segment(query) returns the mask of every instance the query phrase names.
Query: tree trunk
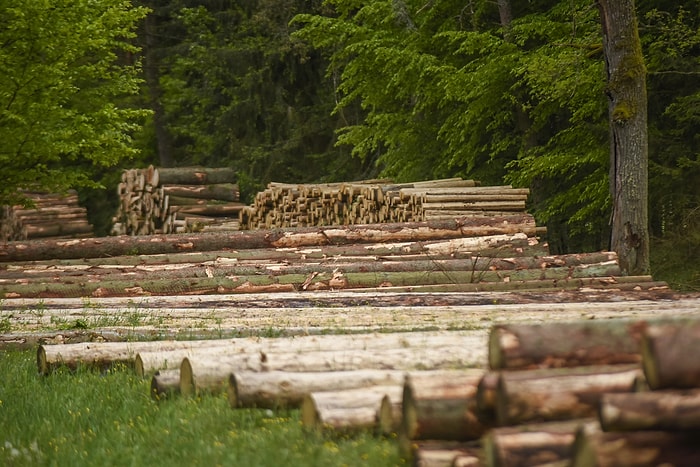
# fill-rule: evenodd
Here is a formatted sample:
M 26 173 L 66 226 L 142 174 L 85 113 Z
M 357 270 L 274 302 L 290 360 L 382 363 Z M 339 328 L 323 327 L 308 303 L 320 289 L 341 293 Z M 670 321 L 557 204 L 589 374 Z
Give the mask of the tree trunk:
M 529 422 L 552 421 L 590 417 L 594 415 L 602 394 L 614 392 L 633 392 L 641 372 L 636 366 L 622 365 L 611 365 L 548 370 L 533 370 L 521 372 L 501 372 L 496 395 L 496 417 L 499 425 L 503 426 Z
M 478 418 L 475 412 L 475 396 L 478 383 L 483 375 L 483 370 L 457 372 L 440 377 L 431 376 L 423 377 L 419 374 L 408 375 L 404 384 L 402 406 L 402 436 L 411 440 L 440 439 L 461 441 L 477 439 L 484 434 L 486 428 Z
M 700 333 L 700 323 L 696 320 L 679 320 L 675 322 L 653 324 L 648 324 L 643 331 L 641 348 L 644 373 L 651 389 L 690 388 L 700 387 Z
M 700 430 L 700 389 L 684 391 L 676 391 L 672 390 L 643 392 L 630 394 L 607 394 L 602 396 L 599 412 L 600 425 L 604 431 L 667 430 L 671 431 L 688 430 Z
M 179 394 L 180 382 L 180 370 L 179 369 L 165 370 L 161 370 L 157 372 L 152 376 L 150 389 L 152 398 L 158 400 Z
M 700 448 L 697 441 L 697 433 L 692 432 L 684 433 L 678 433 L 658 431 L 610 432 L 583 433 L 579 430 L 574 445 L 571 466 L 577 467 L 659 466 L 696 467 L 700 458 Z
M 587 365 L 602 365 L 632 363 L 639 363 L 641 359 L 640 345 L 641 333 L 638 322 L 626 320 L 604 321 L 581 321 L 561 323 L 531 324 L 498 324 L 491 329 L 489 341 L 489 362 L 491 369 L 519 370 L 541 368 L 573 367 Z
M 612 201 L 612 228 L 611 249 L 619 254 L 621 270 L 632 275 L 649 273 L 648 188 L 648 148 L 646 71 L 638 32 L 634 0 L 597 0 L 601 16 L 604 51 L 607 75 L 607 94 L 609 102 L 610 138 L 610 178 Z
M 313 392 L 305 395 L 301 405 L 301 416 L 302 424 L 305 428 L 313 430 L 329 429 L 340 432 L 377 431 L 377 415 L 380 409 L 382 401 L 385 397 L 396 400 L 401 399 L 402 387 L 401 383 L 392 385 L 374 386 L 344 390 Z

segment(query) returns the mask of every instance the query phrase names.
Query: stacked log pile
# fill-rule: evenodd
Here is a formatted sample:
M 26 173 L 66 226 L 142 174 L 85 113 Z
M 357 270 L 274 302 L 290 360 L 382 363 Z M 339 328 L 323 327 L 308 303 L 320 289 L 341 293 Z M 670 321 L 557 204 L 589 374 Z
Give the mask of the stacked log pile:
M 473 216 L 495 215 L 499 216 L 524 212 L 529 189 L 517 189 L 510 186 L 481 186 L 477 181 L 454 178 L 396 185 L 386 180 L 373 180 L 327 184 L 296 184 L 269 183 L 267 189 L 257 194 L 253 205 L 241 211 L 241 229 L 268 229 L 272 228 L 406 222 Z
M 37 362 L 43 375 L 58 365 L 90 364 L 102 367 L 115 362 L 134 364 L 139 374 L 152 377 L 152 396 L 161 399 L 168 396 L 228 392 L 230 407 L 300 408 L 302 422 L 307 429 L 344 433 L 369 430 L 379 435 L 397 433 L 401 452 L 419 466 L 485 465 L 492 466 L 568 465 L 581 466 L 654 465 L 692 466 L 700 457 L 696 436 L 700 426 L 700 359 L 696 354 L 700 343 L 700 321 L 693 319 L 578 321 L 549 324 L 494 325 L 487 340 L 464 331 L 352 336 L 309 336 L 292 339 L 266 338 L 184 342 L 100 343 L 39 346 Z
M 28 192 L 24 193 L 34 205 L 30 207 L 16 206 L 9 207 L 5 205 L 0 213 L 0 240 L 6 241 L 42 239 L 49 238 L 81 238 L 93 235 L 93 230 L 88 220 L 86 209 L 79 204 L 78 196 L 76 192 L 72 190 L 65 194 L 58 194 L 34 192 Z
M 332 290 L 374 290 L 388 292 L 463 292 L 584 289 L 647 290 L 667 287 L 648 276 L 621 276 L 616 255 L 610 252 L 550 256 L 535 237 L 536 227 L 531 215 L 516 215 L 427 221 L 419 223 L 382 224 L 269 231 L 244 231 L 190 235 L 115 237 L 54 242 L 8 243 L 0 246 L 0 262 L 13 262 L 13 268 L 0 270 L 0 296 L 7 298 L 54 297 L 94 297 L 227 293 L 296 292 Z M 66 259 L 59 265 L 55 263 L 58 258 Z
M 197 232 L 209 230 L 238 230 L 238 215 L 244 205 L 240 201 L 240 196 L 235 173 L 232 169 L 187 167 L 179 168 L 156 168 L 150 166 L 145 169 L 135 169 L 125 170 L 122 174 L 122 179 L 118 186 L 119 208 L 113 220 L 112 235 L 143 235 Z

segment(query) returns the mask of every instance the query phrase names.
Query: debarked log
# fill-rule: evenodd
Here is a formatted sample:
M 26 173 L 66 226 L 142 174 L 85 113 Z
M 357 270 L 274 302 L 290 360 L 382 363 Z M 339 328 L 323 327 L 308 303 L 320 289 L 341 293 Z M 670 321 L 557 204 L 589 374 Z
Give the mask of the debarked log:
M 634 392 L 641 370 L 637 365 L 609 365 L 572 368 L 519 371 L 515 372 L 505 371 L 500 373 L 496 396 L 496 418 L 499 425 L 503 426 L 523 423 L 553 421 L 590 417 L 595 415 L 601 396 L 607 393 Z
M 408 374 L 403 387 L 401 436 L 410 440 L 438 439 L 461 441 L 479 439 L 488 428 L 477 418 L 475 397 L 477 385 L 483 375 L 483 369 L 470 371 L 462 371 L 438 377 L 415 374 Z
M 662 466 L 689 467 L 696 467 L 700 458 L 700 445 L 698 445 L 696 432 L 633 431 L 629 432 L 587 432 L 579 431 L 574 444 L 571 467 Z
M 503 369 L 515 370 L 541 368 L 573 367 L 577 366 L 639 363 L 641 359 L 640 343 L 641 335 L 638 322 L 629 320 L 599 321 L 582 321 L 538 324 L 500 324 L 493 327 L 489 337 L 489 365 L 492 370 Z
M 700 387 L 700 321 L 694 319 L 663 323 L 650 323 L 643 329 L 641 346 L 642 356 L 642 364 L 645 376 L 651 389 L 692 388 Z
M 421 441 L 413 443 L 410 452 L 408 456 L 412 461 L 411 465 L 418 467 L 483 467 L 482 457 L 483 457 L 482 449 L 476 443 L 433 440 L 431 441 Z
M 152 375 L 150 389 L 151 397 L 157 400 L 163 399 L 174 395 L 179 394 L 180 380 L 180 373 L 179 369 L 173 369 L 169 370 L 161 370 Z
M 392 224 L 364 224 L 341 227 L 337 226 L 248 231 L 202 233 L 195 235 L 176 234 L 172 235 L 123 236 L 62 240 L 39 240 L 31 242 L 8 242 L 0 245 L 0 261 L 21 261 L 86 257 L 103 257 L 133 254 L 159 254 L 232 249 L 277 248 L 357 243 L 374 243 L 429 240 L 522 233 L 534 235 L 536 228 L 534 218 L 529 215 L 519 215 L 474 219 L 468 218 Z
M 691 390 L 664 390 L 626 394 L 606 394 L 602 396 L 598 413 L 601 427 L 605 431 L 664 430 L 674 431 L 685 430 L 700 430 L 700 388 Z
M 329 429 L 333 431 L 346 433 L 365 430 L 376 432 L 377 428 L 377 417 L 382 401 L 386 397 L 397 400 L 401 398 L 402 384 L 391 385 L 375 386 L 335 391 L 329 391 L 313 392 L 305 395 L 301 405 L 301 420 L 304 427 L 312 430 Z

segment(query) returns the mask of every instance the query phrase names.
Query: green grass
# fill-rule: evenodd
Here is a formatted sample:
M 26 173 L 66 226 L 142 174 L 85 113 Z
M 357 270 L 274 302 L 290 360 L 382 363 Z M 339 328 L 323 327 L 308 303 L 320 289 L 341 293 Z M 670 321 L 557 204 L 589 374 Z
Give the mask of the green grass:
M 366 434 L 342 437 L 305 431 L 301 425 L 298 411 L 271 411 L 256 409 L 231 409 L 225 396 L 210 396 L 188 399 L 183 398 L 155 401 L 149 396 L 149 381 L 137 378 L 129 369 L 119 368 L 103 373 L 85 369 L 72 373 L 62 369 L 46 377 L 38 376 L 34 352 L 0 352 L 0 465 L 7 466 L 218 466 L 389 466 L 402 464 L 395 441 Z

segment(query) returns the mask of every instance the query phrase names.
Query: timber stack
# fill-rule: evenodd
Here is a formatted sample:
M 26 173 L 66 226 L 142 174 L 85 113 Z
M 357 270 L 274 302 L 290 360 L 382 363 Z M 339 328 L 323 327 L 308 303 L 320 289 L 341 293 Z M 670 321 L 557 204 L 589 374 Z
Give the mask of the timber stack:
M 150 166 L 145 169 L 132 169 L 123 171 L 121 181 L 118 186 L 119 208 L 113 220 L 112 235 L 144 235 L 199 232 L 213 230 L 237 230 L 239 212 L 245 206 L 241 203 L 235 172 L 228 168 L 207 168 L 193 167 L 171 168 L 156 168 Z
M 93 235 L 93 229 L 87 218 L 87 210 L 79 204 L 78 195 L 73 189 L 65 194 L 38 192 L 25 192 L 24 194 L 34 205 L 30 207 L 18 206 L 4 206 L 0 215 L 0 240 L 6 241 L 54 238 L 59 239 L 88 237 Z
M 381 223 L 410 222 L 470 216 L 498 216 L 525 212 L 525 205 L 529 190 L 514 188 L 510 186 L 482 186 L 478 181 L 453 178 L 400 184 L 394 184 L 387 180 L 372 180 L 324 184 L 297 184 L 269 183 L 266 190 L 257 193 L 253 205 L 242 210 L 240 216 L 241 228 L 252 229 Z

